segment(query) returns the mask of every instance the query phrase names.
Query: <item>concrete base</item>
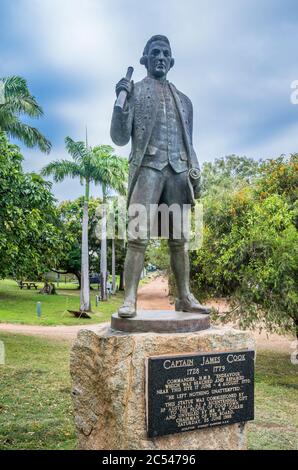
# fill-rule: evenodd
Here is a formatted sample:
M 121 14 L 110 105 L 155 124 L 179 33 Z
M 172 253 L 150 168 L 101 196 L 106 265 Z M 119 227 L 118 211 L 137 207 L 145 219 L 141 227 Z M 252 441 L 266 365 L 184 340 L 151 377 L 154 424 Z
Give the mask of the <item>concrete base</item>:
M 199 331 L 210 327 L 210 317 L 209 315 L 168 310 L 139 310 L 136 317 L 130 318 L 122 318 L 118 316 L 118 312 L 113 314 L 111 320 L 111 327 L 113 330 L 132 333 L 141 332 L 174 333 Z
M 73 396 L 78 443 L 78 449 L 126 450 L 131 449 L 162 450 L 246 449 L 246 426 L 242 424 L 234 424 L 169 435 L 151 439 L 147 438 L 146 425 L 144 387 L 144 359 L 149 356 L 172 355 L 205 352 L 221 352 L 254 349 L 254 341 L 247 332 L 242 332 L 227 327 L 211 328 L 197 332 L 168 334 L 152 333 L 122 333 L 113 331 L 109 328 L 96 332 L 86 329 L 79 332 L 71 353 L 71 373 L 73 384 Z

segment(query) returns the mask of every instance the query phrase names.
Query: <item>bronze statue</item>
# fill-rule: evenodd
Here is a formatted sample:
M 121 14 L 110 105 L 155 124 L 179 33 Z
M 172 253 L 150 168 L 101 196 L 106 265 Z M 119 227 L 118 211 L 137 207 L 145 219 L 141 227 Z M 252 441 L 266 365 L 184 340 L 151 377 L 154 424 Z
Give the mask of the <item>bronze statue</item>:
M 179 205 L 192 204 L 199 195 L 200 185 L 198 160 L 192 144 L 193 111 L 190 99 L 182 93 L 171 83 L 167 81 L 167 73 L 174 64 L 169 40 L 164 36 L 158 35 L 152 37 L 147 43 L 140 61 L 147 68 L 147 77 L 135 84 L 127 78 L 121 79 L 116 86 L 117 98 L 123 90 L 128 94 L 123 108 L 115 103 L 111 126 L 111 136 L 114 143 L 119 146 L 126 145 L 132 138 L 132 147 L 129 159 L 129 172 L 128 205 L 142 204 L 147 208 L 153 204 Z M 169 242 L 171 265 L 176 281 L 178 296 L 175 305 L 176 311 L 193 312 L 209 314 L 211 310 L 200 304 L 189 290 L 189 260 L 187 242 L 183 236 L 178 239 L 173 236 L 173 226 L 176 222 L 172 219 Z M 137 238 L 128 236 L 128 244 L 124 270 L 125 288 L 125 300 L 118 312 L 118 316 L 128 318 L 136 316 L 136 307 L 137 289 L 144 263 L 144 256 L 149 237 Z

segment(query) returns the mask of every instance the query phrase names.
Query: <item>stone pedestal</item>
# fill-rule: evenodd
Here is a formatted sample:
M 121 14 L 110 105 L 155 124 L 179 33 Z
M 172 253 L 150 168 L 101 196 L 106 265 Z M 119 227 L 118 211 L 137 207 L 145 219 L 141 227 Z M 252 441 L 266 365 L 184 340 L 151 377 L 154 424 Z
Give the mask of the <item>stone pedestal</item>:
M 145 408 L 145 378 L 144 361 L 147 356 L 174 355 L 205 352 L 213 353 L 254 349 L 254 341 L 248 333 L 225 327 L 213 327 L 202 331 L 181 333 L 123 333 L 106 328 L 97 332 L 86 329 L 79 332 L 71 353 L 71 373 L 73 384 L 73 397 L 79 449 L 127 450 L 132 449 L 161 450 L 246 449 L 246 426 L 242 424 L 234 424 L 174 434 L 153 439 L 147 439 Z
M 180 333 L 198 331 L 210 328 L 210 316 L 205 314 L 183 312 L 181 311 L 157 310 L 138 310 L 137 316 L 130 318 L 122 318 L 118 316 L 118 312 L 113 314 L 111 320 L 111 329 L 128 333 L 143 333 L 147 332 L 164 333 Z

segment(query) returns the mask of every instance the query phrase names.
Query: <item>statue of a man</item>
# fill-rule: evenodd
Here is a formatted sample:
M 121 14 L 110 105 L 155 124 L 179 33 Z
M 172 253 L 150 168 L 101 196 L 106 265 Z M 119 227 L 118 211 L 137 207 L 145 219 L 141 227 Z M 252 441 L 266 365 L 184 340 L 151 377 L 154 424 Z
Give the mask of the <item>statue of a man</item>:
M 147 68 L 147 77 L 135 84 L 125 78 L 120 80 L 116 86 L 117 97 L 122 90 L 127 91 L 127 100 L 124 108 L 114 107 L 111 126 L 111 136 L 114 143 L 121 146 L 126 145 L 132 138 L 132 147 L 129 159 L 129 172 L 128 205 L 141 204 L 149 210 L 149 206 L 164 204 L 168 206 L 175 204 L 181 206 L 192 203 L 199 194 L 199 179 L 190 179 L 190 169 L 198 176 L 199 166 L 196 154 L 193 148 L 192 139 L 193 113 L 191 100 L 175 88 L 173 84 L 167 81 L 167 73 L 174 64 L 169 40 L 166 36 L 155 35 L 147 43 L 140 61 Z M 169 244 L 171 263 L 176 282 L 178 294 L 175 305 L 176 311 L 193 312 L 209 314 L 210 310 L 198 302 L 189 289 L 189 259 L 186 237 L 173 237 L 173 228 L 169 233 Z M 144 256 L 149 237 L 130 237 L 128 233 L 128 244 L 124 269 L 125 299 L 118 312 L 118 316 L 128 318 L 136 316 L 137 289 L 144 264 Z

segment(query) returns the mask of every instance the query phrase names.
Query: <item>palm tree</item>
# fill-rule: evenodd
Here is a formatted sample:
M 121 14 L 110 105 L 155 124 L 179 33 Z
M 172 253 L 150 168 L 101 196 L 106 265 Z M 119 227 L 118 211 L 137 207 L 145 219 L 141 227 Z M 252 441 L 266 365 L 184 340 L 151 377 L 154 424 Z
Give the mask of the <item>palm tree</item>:
M 81 141 L 75 142 L 70 137 L 66 137 L 65 142 L 68 153 L 72 156 L 73 161 L 63 159 L 51 162 L 41 170 L 42 175 L 47 176 L 52 175 L 55 182 L 63 181 L 67 177 L 76 178 L 80 178 L 80 183 L 85 185 L 85 190 L 83 210 L 82 229 L 81 269 L 81 279 L 80 310 L 85 312 L 91 310 L 90 299 L 89 270 L 88 226 L 88 212 L 90 185 L 90 181 L 96 181 L 96 176 L 99 170 L 97 159 L 94 154 L 93 150 Z
M 51 148 L 51 143 L 35 128 L 21 122 L 20 117 L 22 115 L 26 115 L 31 118 L 40 118 L 43 114 L 43 110 L 38 104 L 34 96 L 32 96 L 29 90 L 25 79 L 18 76 L 13 76 L 0 79 L 2 99 L 0 98 L 0 131 L 6 132 L 8 136 L 19 139 L 21 141 L 28 147 L 38 146 L 41 151 L 48 153 Z
M 107 299 L 106 283 L 107 277 L 107 229 L 106 210 L 105 206 L 107 199 L 111 192 L 113 190 L 122 195 L 126 195 L 126 186 L 128 170 L 128 164 L 127 160 L 115 155 L 113 147 L 106 145 L 93 147 L 93 152 L 97 159 L 97 165 L 98 171 L 95 177 L 96 181 L 101 184 L 103 202 L 102 209 L 102 222 L 100 268 L 101 286 L 101 297 L 103 301 Z M 115 288 L 115 249 L 114 240 L 112 239 L 112 279 L 113 291 Z

